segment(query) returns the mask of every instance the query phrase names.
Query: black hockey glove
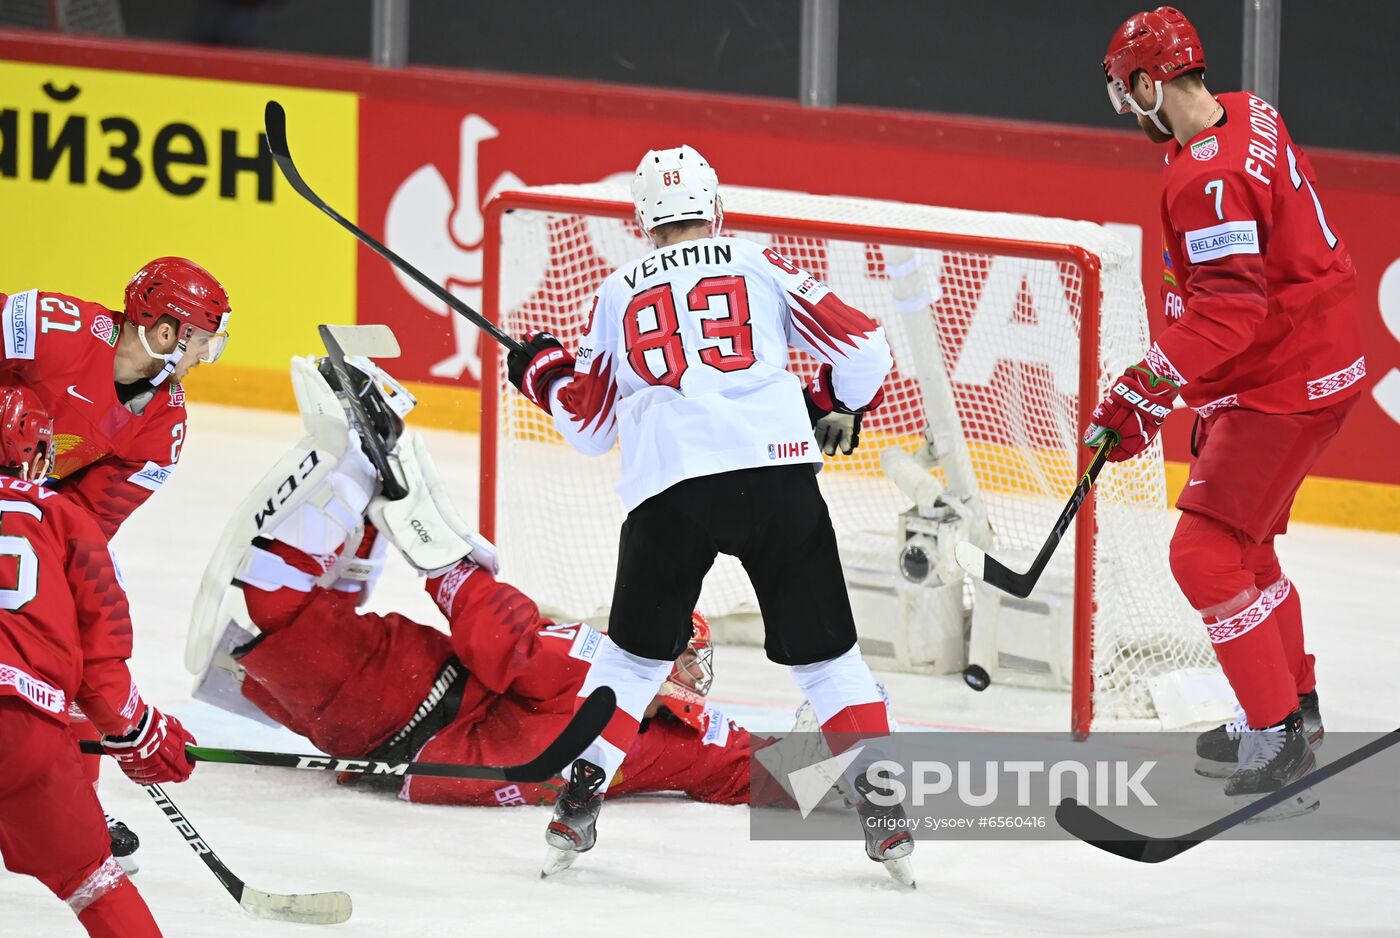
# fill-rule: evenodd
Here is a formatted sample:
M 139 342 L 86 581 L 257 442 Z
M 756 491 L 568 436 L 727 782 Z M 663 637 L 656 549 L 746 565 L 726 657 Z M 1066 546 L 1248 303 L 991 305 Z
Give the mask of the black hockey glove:
M 883 400 L 883 387 L 879 390 L 869 404 L 864 407 L 853 410 L 842 404 L 833 394 L 831 380 L 832 368 L 824 364 L 804 389 L 804 397 L 818 447 L 826 456 L 834 455 L 838 450 L 845 455 L 851 454 L 859 445 L 859 434 L 863 416 L 876 409 Z
M 511 383 L 528 399 L 550 414 L 549 390 L 556 380 L 572 376 L 576 358 L 552 335 L 545 332 L 529 332 L 522 338 L 522 349 L 508 353 L 508 377 Z

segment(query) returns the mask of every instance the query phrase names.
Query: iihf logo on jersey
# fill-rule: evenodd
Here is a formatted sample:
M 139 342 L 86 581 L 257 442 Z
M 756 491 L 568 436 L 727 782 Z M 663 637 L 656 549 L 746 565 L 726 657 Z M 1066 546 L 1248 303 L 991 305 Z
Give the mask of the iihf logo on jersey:
M 808 450 L 812 441 L 803 440 L 798 442 L 772 443 L 768 444 L 768 458 L 771 460 L 797 458 L 807 455 Z

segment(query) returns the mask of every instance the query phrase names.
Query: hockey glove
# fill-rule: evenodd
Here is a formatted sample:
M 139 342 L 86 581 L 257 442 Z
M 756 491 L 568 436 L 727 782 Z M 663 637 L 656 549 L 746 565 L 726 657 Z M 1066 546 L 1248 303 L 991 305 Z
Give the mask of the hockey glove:
M 1112 463 L 1135 457 L 1148 447 L 1158 434 L 1178 394 L 1178 386 L 1168 379 L 1155 374 L 1144 361 L 1132 366 L 1116 381 L 1092 413 L 1092 420 L 1083 437 L 1085 445 L 1096 447 L 1103 441 L 1105 434 L 1112 434 L 1116 439 L 1106 458 Z
M 175 717 L 166 715 L 154 707 L 147 706 L 135 726 L 122 736 L 103 736 L 99 742 L 106 753 L 114 757 L 122 771 L 135 782 L 142 784 L 181 782 L 187 779 L 194 769 L 194 763 L 185 752 L 185 746 L 195 744 L 195 739 Z
M 556 380 L 572 376 L 576 360 L 553 335 L 545 332 L 531 332 L 524 335 L 522 349 L 511 351 L 508 356 L 508 376 L 511 383 L 528 399 L 547 413 L 551 412 L 549 390 Z
M 828 364 L 822 366 L 804 389 L 804 397 L 818 447 L 826 456 L 834 455 L 838 449 L 845 455 L 851 454 L 859 445 L 859 434 L 863 416 L 875 410 L 883 402 L 884 390 L 880 388 L 867 406 L 852 410 L 836 399 L 832 390 L 832 367 Z
M 420 435 L 408 433 L 390 460 L 396 461 L 408 493 L 402 498 L 392 501 L 378 495 L 369 503 L 368 514 L 375 527 L 389 539 L 411 565 L 420 571 L 435 575 L 467 558 L 493 574 L 499 570 L 494 546 L 474 532 L 462 521 L 453 504 Z

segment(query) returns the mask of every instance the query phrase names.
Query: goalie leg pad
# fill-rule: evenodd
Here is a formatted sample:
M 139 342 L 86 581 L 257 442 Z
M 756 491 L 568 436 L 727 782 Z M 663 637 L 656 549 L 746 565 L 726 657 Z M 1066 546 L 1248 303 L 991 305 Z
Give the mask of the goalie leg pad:
M 282 457 L 239 504 L 221 534 L 203 576 L 192 611 L 184 664 L 191 673 L 201 674 L 208 663 L 225 620 L 219 611 L 255 537 L 276 537 L 315 555 L 335 551 L 358 526 L 377 479 L 349 428 L 342 404 L 317 370 L 314 358 L 293 358 L 291 365 L 291 382 L 307 434 Z

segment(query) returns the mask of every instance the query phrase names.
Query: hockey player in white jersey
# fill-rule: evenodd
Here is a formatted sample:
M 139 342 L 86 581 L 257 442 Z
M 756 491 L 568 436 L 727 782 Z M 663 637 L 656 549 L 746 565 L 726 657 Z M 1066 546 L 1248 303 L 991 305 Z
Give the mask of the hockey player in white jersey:
M 646 153 L 631 184 L 638 222 L 656 249 L 612 273 L 599 288 L 583 339 L 573 355 L 548 333 L 530 333 L 509 361 L 510 380 L 526 397 L 552 415 L 555 426 L 582 453 L 599 456 L 621 441 L 622 476 L 618 491 L 629 513 L 622 530 L 608 633 L 579 694 L 607 684 L 617 695 L 618 711 L 605 731 L 574 765 L 548 828 L 546 874 L 561 870 L 593 845 L 602 797 L 631 743 L 647 705 L 690 637 L 690 618 L 705 575 L 720 551 L 741 559 L 760 603 L 768 658 L 789 667 L 835 752 L 890 732 L 885 707 L 871 672 L 861 657 L 829 512 L 815 480 L 823 454 L 850 453 L 857 444 L 862 415 L 878 406 L 892 359 L 883 331 L 873 319 L 841 302 L 828 287 L 775 251 L 743 239 L 718 236 L 723 218 L 716 173 L 696 150 L 686 146 Z M 867 853 L 900 880 L 913 883 L 907 857 L 914 843 L 902 825 L 863 822 Z M 823 363 L 807 387 L 787 368 L 791 346 Z M 903 811 L 857 799 L 862 821 Z M 867 759 L 856 759 L 850 776 L 861 791 Z

